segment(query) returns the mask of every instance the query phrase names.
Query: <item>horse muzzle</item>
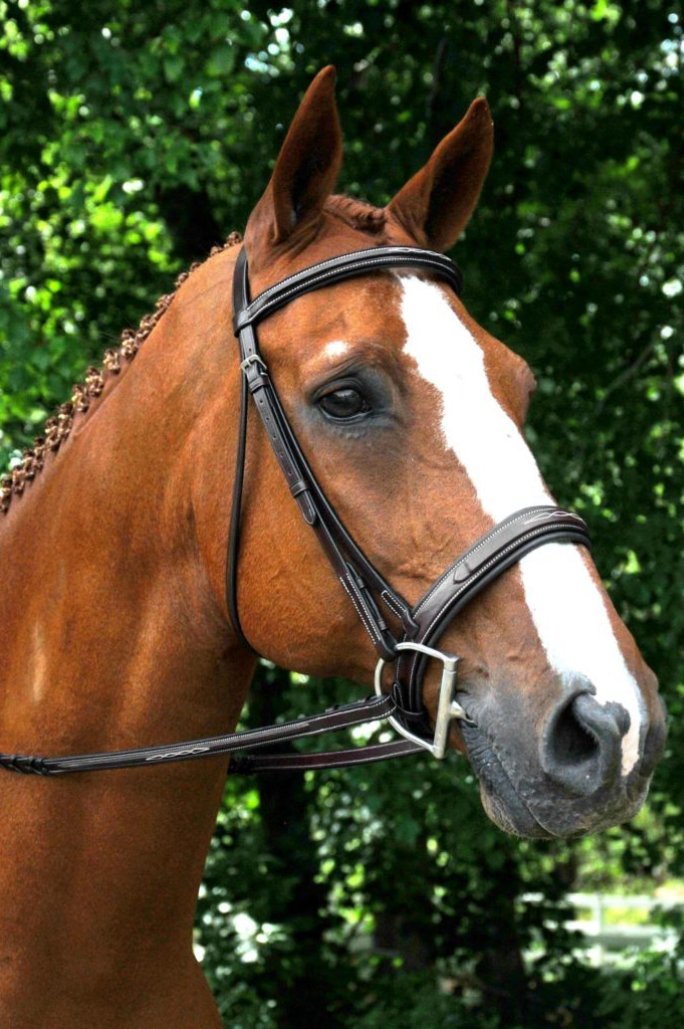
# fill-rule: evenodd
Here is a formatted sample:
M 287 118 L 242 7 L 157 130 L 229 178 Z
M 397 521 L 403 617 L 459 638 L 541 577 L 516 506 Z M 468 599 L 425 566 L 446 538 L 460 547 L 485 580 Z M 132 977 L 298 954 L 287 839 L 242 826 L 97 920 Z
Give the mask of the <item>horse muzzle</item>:
M 519 721 L 524 717 L 529 726 L 536 724 L 504 690 L 486 698 L 477 690 L 467 706 L 472 719 L 460 725 L 468 756 L 480 782 L 482 801 L 486 812 L 500 828 L 520 836 L 543 838 L 580 836 L 632 819 L 645 800 L 653 770 L 662 753 L 666 737 L 665 711 L 661 701 L 651 721 L 641 727 L 638 758 L 626 774 L 622 767 L 623 743 L 629 728 L 629 713 L 618 703 L 599 704 L 591 685 L 585 681 L 566 691 L 536 732 L 525 732 Z

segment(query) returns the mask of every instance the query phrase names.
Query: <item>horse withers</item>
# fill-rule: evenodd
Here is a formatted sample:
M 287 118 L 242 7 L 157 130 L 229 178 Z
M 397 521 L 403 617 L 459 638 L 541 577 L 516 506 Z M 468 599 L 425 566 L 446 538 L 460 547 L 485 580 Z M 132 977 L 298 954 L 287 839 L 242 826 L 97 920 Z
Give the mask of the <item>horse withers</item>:
M 292 497 L 266 432 L 255 420 L 247 441 L 235 586 L 240 628 L 229 615 L 225 582 L 242 370 L 233 334 L 230 298 L 236 259 L 246 250 L 252 296 L 316 263 L 370 248 L 407 247 L 444 251 L 454 244 L 474 210 L 489 165 L 493 133 L 487 104 L 480 99 L 384 210 L 332 193 L 341 161 L 341 137 L 334 99 L 334 73 L 327 68 L 313 81 L 290 127 L 266 191 L 249 218 L 244 243 L 223 247 L 192 273 L 137 336 L 129 334 L 58 415 L 3 488 L 0 625 L 4 669 L 0 708 L 0 749 L 68 754 L 153 744 L 216 732 L 237 722 L 258 653 L 285 667 L 372 683 L 377 656 L 364 625 Z M 451 287 L 424 268 L 402 267 L 358 275 L 297 296 L 259 325 L 260 348 L 282 408 L 332 508 L 374 567 L 413 606 L 461 553 L 517 511 L 553 505 L 521 431 L 535 380 L 526 364 L 474 322 Z M 191 951 L 195 900 L 226 771 L 225 758 L 181 764 L 59 778 L 0 776 L 4 829 L 0 843 L 0 1011 L 11 1026 L 217 1026 L 215 1006 Z M 480 779 L 484 807 L 499 826 L 527 837 L 573 836 L 625 820 L 638 811 L 665 739 L 664 715 L 655 680 L 607 596 L 585 546 L 550 540 L 497 577 L 441 632 L 439 647 L 459 656 L 456 700 L 465 717 L 449 728 L 449 745 L 467 753 Z M 439 669 L 428 666 L 421 699 L 433 724 L 439 700 Z

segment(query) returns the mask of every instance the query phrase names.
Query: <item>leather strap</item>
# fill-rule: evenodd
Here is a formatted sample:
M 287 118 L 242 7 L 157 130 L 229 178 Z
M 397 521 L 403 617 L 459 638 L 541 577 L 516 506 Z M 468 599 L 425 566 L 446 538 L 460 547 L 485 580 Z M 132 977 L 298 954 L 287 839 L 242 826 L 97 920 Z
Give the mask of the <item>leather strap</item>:
M 412 610 L 417 630 L 411 641 L 431 646 L 466 605 L 470 603 L 491 581 L 497 578 L 526 554 L 543 544 L 554 542 L 570 542 L 590 547 L 590 539 L 586 525 L 579 516 L 552 505 L 544 505 L 522 509 L 498 524 L 455 561 L 432 586 Z M 399 655 L 396 670 L 396 682 L 405 701 L 400 714 L 409 721 L 423 720 L 422 686 L 427 660 L 420 652 L 408 651 Z
M 390 716 L 396 709 L 395 699 L 387 695 L 380 698 L 374 696 L 330 709 L 324 713 L 262 728 L 198 739 L 173 744 L 69 756 L 45 757 L 22 754 L 0 754 L 0 767 L 10 771 L 26 774 L 49 776 L 150 766 L 201 758 L 232 754 L 245 748 L 258 748 L 305 737 L 329 733 Z M 350 761 L 353 751 L 339 752 L 343 755 L 342 764 L 360 763 L 367 748 L 358 748 L 359 759 Z M 260 758 L 250 759 L 249 771 L 258 771 Z M 408 748 L 393 748 L 396 755 L 410 752 Z M 288 759 L 296 755 L 284 755 Z M 300 755 L 307 758 L 314 755 Z
M 248 390 L 246 377 L 241 374 L 240 389 L 240 408 L 235 473 L 231 509 L 226 570 L 226 595 L 230 620 L 240 640 L 245 647 L 252 649 L 243 632 L 240 620 L 237 596 L 237 584 L 241 518 L 246 452 L 248 417 Z
M 421 747 L 404 738 L 385 743 L 325 752 L 304 754 L 296 752 L 284 754 L 247 755 L 239 754 L 231 761 L 230 773 L 249 774 L 279 771 L 301 771 L 343 768 L 417 754 L 423 752 Z
M 410 247 L 386 247 L 345 255 L 311 266 L 266 290 L 250 303 L 246 250 L 243 246 L 235 266 L 233 304 L 244 378 L 286 481 L 305 521 L 314 531 L 380 657 L 390 659 L 395 651 L 396 641 L 379 609 L 373 591 L 391 612 L 401 620 L 404 631 L 413 629 L 410 607 L 375 568 L 348 532 L 327 499 L 300 447 L 283 409 L 258 346 L 255 328 L 257 322 L 284 304 L 313 289 L 398 264 L 423 266 L 455 284 L 461 282 L 460 274 L 452 262 L 440 255 Z M 233 516 L 231 521 L 230 548 L 234 558 L 228 561 L 228 606 L 234 626 L 244 640 L 237 604 L 237 548 L 235 543 L 239 530 L 240 501 L 234 492 Z
M 416 247 L 404 246 L 385 246 L 371 248 L 340 255 L 312 265 L 267 288 L 250 303 L 233 308 L 234 328 L 236 336 L 248 325 L 254 325 L 301 295 L 321 288 L 328 285 L 384 268 L 417 267 L 427 270 L 448 282 L 459 296 L 462 291 L 463 279 L 461 271 L 452 260 L 441 254 Z M 241 254 L 245 254 L 244 245 Z
M 239 341 L 243 373 L 270 442 L 291 491 L 306 522 L 312 527 L 381 659 L 388 661 L 398 658 L 394 688 L 398 706 L 394 722 L 429 741 L 431 732 L 422 702 L 422 688 L 427 658 L 420 652 L 397 653 L 397 643 L 378 608 L 379 601 L 402 622 L 403 641 L 431 645 L 464 606 L 491 581 L 535 547 L 552 540 L 590 545 L 585 523 L 577 516 L 551 505 L 523 509 L 501 522 L 451 565 L 414 608 L 388 584 L 357 545 L 333 510 L 301 449 L 279 399 L 258 346 L 256 327 L 258 322 L 305 293 L 339 281 L 389 267 L 420 267 L 437 275 L 458 291 L 463 283 L 459 270 L 447 257 L 414 247 L 384 247 L 343 255 L 309 267 L 266 289 L 250 302 L 247 254 L 244 245 L 236 263 L 233 298 L 235 331 Z M 229 563 L 229 610 L 234 613 L 234 624 L 244 639 L 237 610 L 237 555 Z M 239 508 L 232 508 L 239 524 Z

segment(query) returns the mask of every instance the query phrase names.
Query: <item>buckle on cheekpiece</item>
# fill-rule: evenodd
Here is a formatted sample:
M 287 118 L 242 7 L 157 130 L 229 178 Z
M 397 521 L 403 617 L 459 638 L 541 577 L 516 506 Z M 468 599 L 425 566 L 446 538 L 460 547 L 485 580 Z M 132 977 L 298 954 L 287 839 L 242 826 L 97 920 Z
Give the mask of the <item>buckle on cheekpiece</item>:
M 408 740 L 427 750 L 436 758 L 442 760 L 445 755 L 450 721 L 456 719 L 471 722 L 464 709 L 454 698 L 459 657 L 439 651 L 420 643 L 403 642 L 396 645 L 396 651 L 415 651 L 440 661 L 443 667 L 439 693 L 438 708 L 433 739 L 431 741 L 415 734 L 403 726 L 396 716 L 389 716 L 388 720 L 397 733 Z M 377 696 L 383 696 L 382 683 L 383 670 L 388 661 L 380 658 L 376 666 L 374 680 L 374 688 Z

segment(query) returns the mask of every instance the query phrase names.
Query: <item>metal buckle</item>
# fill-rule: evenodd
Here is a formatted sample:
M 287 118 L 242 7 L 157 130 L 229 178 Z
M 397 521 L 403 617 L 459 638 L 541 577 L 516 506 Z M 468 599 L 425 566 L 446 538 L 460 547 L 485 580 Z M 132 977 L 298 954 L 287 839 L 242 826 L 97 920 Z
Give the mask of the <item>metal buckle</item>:
M 240 368 L 243 373 L 246 374 L 251 365 L 258 364 L 261 368 L 263 372 L 267 372 L 268 370 L 266 365 L 261 356 L 257 354 L 251 354 L 240 363 Z
M 445 756 L 450 720 L 457 719 L 471 722 L 464 709 L 454 698 L 454 691 L 456 686 L 458 657 L 450 654 L 441 652 L 420 643 L 403 642 L 396 645 L 396 651 L 415 651 L 440 661 L 443 666 L 434 736 L 432 742 L 412 733 L 399 723 L 395 717 L 389 715 L 388 720 L 397 733 L 428 751 L 436 758 L 441 760 Z M 387 661 L 381 658 L 377 664 L 374 677 L 374 687 L 376 695 L 383 696 L 382 683 L 382 674 Z

